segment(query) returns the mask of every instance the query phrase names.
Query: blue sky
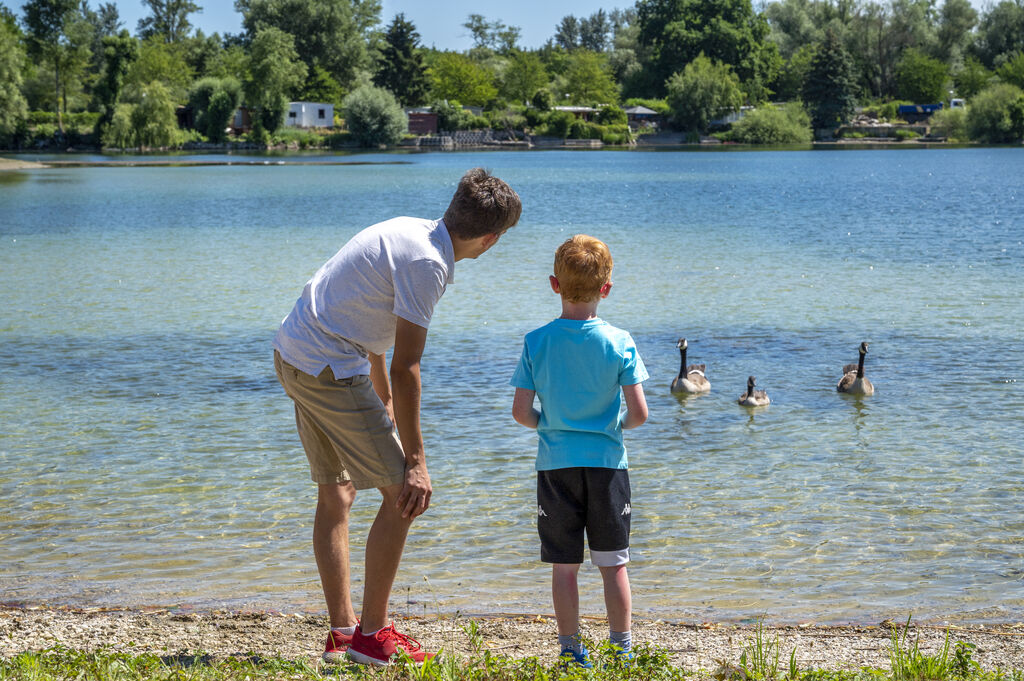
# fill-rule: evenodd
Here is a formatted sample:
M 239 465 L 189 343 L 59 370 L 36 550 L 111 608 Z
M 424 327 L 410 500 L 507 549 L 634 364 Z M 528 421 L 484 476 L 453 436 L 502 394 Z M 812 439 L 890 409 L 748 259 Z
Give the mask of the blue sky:
M 507 25 L 519 26 L 521 30 L 520 46 L 532 48 L 539 47 L 554 34 L 556 25 L 564 15 L 588 16 L 599 8 L 609 11 L 617 7 L 628 7 L 634 4 L 633 0 L 602 2 L 598 0 L 521 0 L 514 2 L 491 0 L 447 0 L 443 2 L 420 0 L 382 0 L 382 20 L 385 25 L 398 13 L 403 13 L 417 28 L 423 45 L 444 49 L 465 50 L 472 46 L 472 41 L 462 25 L 470 13 L 481 14 L 490 21 L 499 20 Z M 194 0 L 204 11 L 191 17 L 192 23 L 206 33 L 237 33 L 241 31 L 241 16 L 235 12 L 233 0 Z M 140 0 L 114 0 L 125 27 L 134 33 L 139 19 L 149 13 Z M 6 0 L 2 3 L 9 7 L 16 7 L 20 15 L 21 0 Z M 95 8 L 102 0 L 90 0 L 90 5 Z

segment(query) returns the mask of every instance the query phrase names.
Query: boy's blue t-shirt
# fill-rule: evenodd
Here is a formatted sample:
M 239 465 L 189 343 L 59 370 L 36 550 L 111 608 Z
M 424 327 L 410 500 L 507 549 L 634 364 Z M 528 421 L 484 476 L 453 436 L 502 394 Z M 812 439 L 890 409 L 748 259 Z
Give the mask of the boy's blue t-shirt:
M 649 377 L 630 334 L 599 319 L 571 320 L 559 318 L 527 334 L 520 362 L 510 382 L 513 387 L 536 391 L 541 403 L 541 414 L 538 426 L 539 441 L 536 467 L 537 471 L 574 467 L 628 468 L 620 420 L 621 386 L 640 383 Z

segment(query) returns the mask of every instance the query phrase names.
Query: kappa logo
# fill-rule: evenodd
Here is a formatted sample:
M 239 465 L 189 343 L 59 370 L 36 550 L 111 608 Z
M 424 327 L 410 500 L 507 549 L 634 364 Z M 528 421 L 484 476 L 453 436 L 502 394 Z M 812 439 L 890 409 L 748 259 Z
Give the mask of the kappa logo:
M 538 517 L 548 517 L 548 515 L 544 510 L 541 505 L 538 505 L 537 509 L 537 513 Z
M 629 503 L 626 503 L 620 515 L 628 516 L 631 515 L 631 507 Z

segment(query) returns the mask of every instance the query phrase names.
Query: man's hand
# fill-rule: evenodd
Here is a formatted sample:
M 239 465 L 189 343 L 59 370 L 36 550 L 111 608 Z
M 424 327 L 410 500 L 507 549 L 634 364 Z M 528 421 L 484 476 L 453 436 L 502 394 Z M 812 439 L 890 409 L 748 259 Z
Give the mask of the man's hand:
M 402 513 L 403 518 L 409 517 L 414 518 L 425 512 L 429 506 L 432 493 L 430 478 L 425 463 L 412 466 L 406 468 L 404 485 L 395 505 Z

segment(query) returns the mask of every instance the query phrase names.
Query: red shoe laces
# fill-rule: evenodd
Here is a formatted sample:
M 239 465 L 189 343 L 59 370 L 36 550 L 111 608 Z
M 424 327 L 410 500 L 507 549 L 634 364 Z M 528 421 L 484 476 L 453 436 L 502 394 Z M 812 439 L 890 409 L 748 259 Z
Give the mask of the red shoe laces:
M 389 625 L 376 633 L 375 638 L 382 642 L 389 639 L 397 641 L 399 645 L 408 651 L 415 651 L 420 649 L 420 644 L 414 639 L 407 635 L 397 631 L 393 625 Z

